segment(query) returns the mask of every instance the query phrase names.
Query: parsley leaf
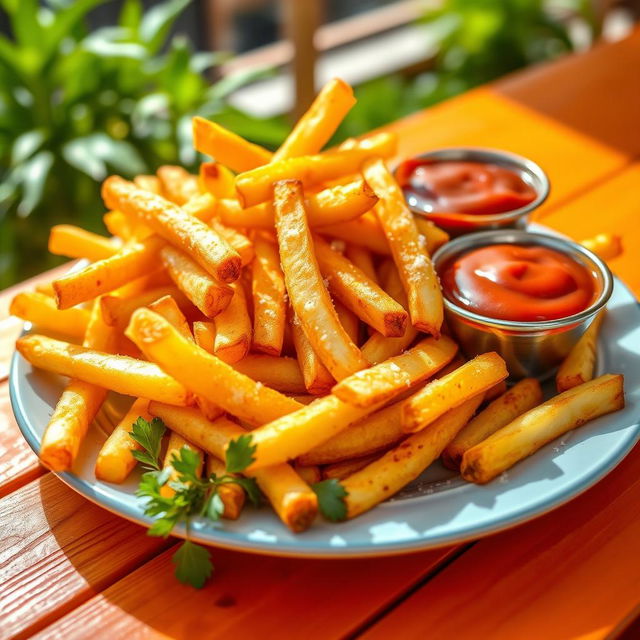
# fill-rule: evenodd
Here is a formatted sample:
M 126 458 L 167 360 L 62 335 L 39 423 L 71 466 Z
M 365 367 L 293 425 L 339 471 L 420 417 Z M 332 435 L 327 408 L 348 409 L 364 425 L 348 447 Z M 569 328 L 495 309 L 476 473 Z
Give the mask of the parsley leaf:
M 159 458 L 162 438 L 166 430 L 164 423 L 158 418 L 153 418 L 150 422 L 141 417 L 139 417 L 132 425 L 132 430 L 129 434 L 131 438 L 143 447 L 144 451 L 133 450 L 132 454 L 135 459 L 143 464 L 144 468 L 150 470 L 160 470 Z
M 252 443 L 252 436 L 248 434 L 238 437 L 238 438 L 229 442 L 226 454 L 226 470 L 229 472 L 241 472 L 253 463 L 255 460 L 254 454 L 258 446 Z
M 348 494 L 344 487 L 336 478 L 332 478 L 313 484 L 311 487 L 318 497 L 319 508 L 323 516 L 328 519 L 335 522 L 345 520 L 347 515 L 347 509 L 345 499 Z
M 201 462 L 200 454 L 187 446 L 183 446 L 178 453 L 173 455 L 171 461 L 171 465 L 176 472 L 178 476 L 179 481 L 183 483 L 192 483 L 199 484 L 201 480 L 198 474 L 198 468 Z
M 262 495 L 255 479 L 241 476 L 232 476 L 229 475 L 221 477 L 220 484 L 229 483 L 235 483 L 241 486 L 244 490 L 253 506 L 259 506 L 261 501 Z
M 209 551 L 204 547 L 186 539 L 171 558 L 176 567 L 175 574 L 178 580 L 183 583 L 188 584 L 198 589 L 203 587 L 206 581 L 211 575 L 213 571 L 213 567 Z

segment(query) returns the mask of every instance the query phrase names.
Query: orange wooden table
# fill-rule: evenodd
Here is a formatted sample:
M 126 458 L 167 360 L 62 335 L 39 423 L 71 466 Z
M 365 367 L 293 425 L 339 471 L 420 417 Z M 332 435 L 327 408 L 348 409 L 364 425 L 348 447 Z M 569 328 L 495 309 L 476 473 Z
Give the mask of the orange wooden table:
M 85 501 L 40 466 L 19 434 L 11 413 L 5 376 L 0 385 L 0 638 L 144 638 L 319 639 L 336 638 L 577 639 L 613 638 L 631 625 L 628 637 L 640 637 L 640 629 L 634 625 L 640 611 L 640 450 L 636 449 L 602 482 L 569 504 L 534 521 L 471 544 L 399 557 L 336 561 L 282 559 L 215 550 L 216 578 L 201 592 L 179 584 L 173 576 L 170 558 L 175 542 L 146 537 L 144 530 Z M 640 31 L 627 40 L 511 77 L 392 125 L 400 135 L 402 156 L 445 145 L 483 145 L 512 150 L 538 161 L 549 173 L 553 186 L 551 198 L 537 216 L 542 222 L 578 239 L 604 230 L 623 235 L 626 253 L 612 262 L 612 269 L 640 294 L 640 125 Z M 0 334 L 0 379 L 5 373 L 11 342 L 19 324 L 4 320 Z M 6 303 L 15 290 L 0 297 L 0 317 L 6 317 Z

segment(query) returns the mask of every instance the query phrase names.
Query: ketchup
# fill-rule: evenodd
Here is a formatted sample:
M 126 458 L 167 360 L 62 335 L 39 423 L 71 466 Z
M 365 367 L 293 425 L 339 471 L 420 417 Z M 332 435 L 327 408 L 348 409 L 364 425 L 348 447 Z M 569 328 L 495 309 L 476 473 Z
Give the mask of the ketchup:
M 442 216 L 450 221 L 452 214 L 498 214 L 518 209 L 534 201 L 538 193 L 519 176 L 517 172 L 496 164 L 467 161 L 438 161 L 423 159 L 410 159 L 401 164 L 396 172 L 396 177 L 407 198 L 416 200 L 420 207 L 435 220 L 434 214 L 449 214 Z
M 445 296 L 460 307 L 490 318 L 517 321 L 541 321 L 562 318 L 575 314 L 585 309 L 594 301 L 595 292 L 594 278 L 586 267 L 564 253 L 545 247 L 530 245 L 498 244 L 472 250 L 450 261 L 440 273 L 441 280 Z

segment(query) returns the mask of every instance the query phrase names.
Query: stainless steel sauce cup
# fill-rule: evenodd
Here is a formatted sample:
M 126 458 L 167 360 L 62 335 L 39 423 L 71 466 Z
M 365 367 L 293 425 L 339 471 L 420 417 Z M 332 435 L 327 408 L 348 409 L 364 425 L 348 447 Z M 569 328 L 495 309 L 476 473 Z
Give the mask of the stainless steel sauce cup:
M 434 266 L 439 273 L 452 259 L 470 250 L 494 244 L 513 244 L 541 246 L 559 251 L 575 259 L 591 272 L 597 284 L 598 295 L 591 305 L 579 313 L 560 319 L 530 322 L 511 321 L 486 317 L 459 306 L 445 297 L 444 302 L 446 319 L 449 327 L 464 353 L 469 357 L 490 351 L 496 351 L 505 359 L 511 378 L 535 377 L 544 379 L 552 375 L 596 315 L 608 303 L 613 287 L 613 278 L 606 264 L 593 253 L 580 245 L 554 236 L 518 230 L 502 230 L 470 234 L 458 238 L 442 246 L 433 256 Z
M 540 166 L 528 159 L 515 154 L 499 150 L 469 147 L 456 147 L 434 150 L 414 157 L 415 160 L 477 162 L 495 164 L 515 172 L 521 179 L 532 187 L 537 194 L 535 199 L 525 206 L 499 214 L 455 214 L 455 223 L 449 224 L 440 219 L 435 222 L 453 237 L 475 232 L 507 228 L 525 228 L 530 213 L 542 205 L 549 195 L 550 184 L 547 176 Z M 413 213 L 430 219 L 430 211 L 426 201 L 416 194 L 405 194 L 406 202 Z

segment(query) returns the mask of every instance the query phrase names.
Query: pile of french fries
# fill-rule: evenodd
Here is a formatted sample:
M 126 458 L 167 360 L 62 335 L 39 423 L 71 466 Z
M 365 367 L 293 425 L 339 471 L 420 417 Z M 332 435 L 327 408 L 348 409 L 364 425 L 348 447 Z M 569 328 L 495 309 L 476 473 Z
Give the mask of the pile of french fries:
M 169 429 L 164 460 L 168 468 L 175 452 L 185 445 L 202 454 L 203 469 L 220 472 L 229 442 L 249 432 L 256 447 L 254 460 L 243 473 L 254 478 L 280 518 L 292 531 L 303 531 L 317 518 L 318 500 L 310 485 L 324 478 L 338 478 L 346 491 L 347 518 L 358 516 L 394 494 L 439 458 L 469 481 L 484 484 L 553 439 L 595 417 L 623 407 L 622 375 L 593 376 L 599 317 L 558 372 L 558 395 L 544 403 L 538 381 L 527 378 L 507 390 L 505 362 L 494 352 L 466 361 L 443 327 L 443 295 L 429 255 L 449 239 L 444 231 L 411 213 L 386 163 L 397 151 L 394 134 L 380 133 L 321 151 L 355 101 L 350 87 L 339 79 L 329 82 L 274 154 L 203 118 L 194 118 L 195 148 L 216 160 L 203 162 L 196 176 L 177 166 L 162 166 L 155 175 L 141 175 L 130 181 L 113 175 L 104 182 L 105 224 L 113 237 L 103 237 L 66 224 L 52 228 L 49 248 L 54 254 L 89 260 L 88 265 L 14 299 L 11 312 L 44 331 L 19 338 L 16 349 L 34 366 L 69 378 L 44 434 L 39 456 L 54 472 L 72 469 L 87 431 L 110 390 L 136 399 L 100 449 L 95 466 L 96 479 L 122 484 L 137 464 L 131 452 L 141 446 L 129 436 L 135 419 L 159 417 Z M 231 483 L 221 493 L 227 518 L 238 518 L 245 500 L 242 488 Z

